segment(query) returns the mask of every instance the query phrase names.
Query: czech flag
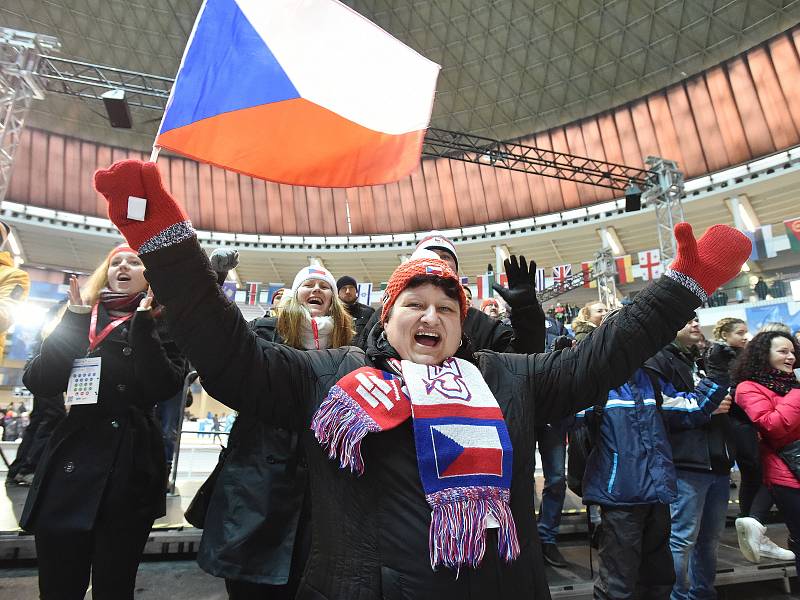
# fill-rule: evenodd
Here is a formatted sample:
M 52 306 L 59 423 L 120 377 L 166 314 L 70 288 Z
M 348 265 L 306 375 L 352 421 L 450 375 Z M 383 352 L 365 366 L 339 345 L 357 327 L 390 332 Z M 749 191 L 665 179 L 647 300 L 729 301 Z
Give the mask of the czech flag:
M 423 57 L 351 9 L 334 0 L 205 0 L 190 36 L 155 143 L 158 147 L 244 174 L 285 184 L 324 187 L 346 187 L 382 184 L 403 178 L 418 165 L 424 133 L 429 123 L 439 66 Z

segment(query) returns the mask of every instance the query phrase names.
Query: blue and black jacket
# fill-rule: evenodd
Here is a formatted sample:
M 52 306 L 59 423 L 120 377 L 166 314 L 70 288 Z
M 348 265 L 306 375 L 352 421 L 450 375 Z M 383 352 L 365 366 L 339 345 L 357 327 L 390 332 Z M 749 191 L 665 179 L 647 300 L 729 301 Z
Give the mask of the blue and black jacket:
M 676 475 L 667 430 L 691 429 L 707 423 L 725 395 L 725 390 L 710 380 L 702 380 L 693 392 L 679 392 L 669 383 L 644 369 L 640 369 L 622 386 L 610 391 L 605 406 L 595 406 L 577 414 L 578 420 L 585 419 L 591 430 L 597 427 L 598 414 L 600 421 L 593 448 L 587 461 L 583 482 L 583 503 L 609 506 L 626 506 L 656 503 L 670 504 L 677 498 Z

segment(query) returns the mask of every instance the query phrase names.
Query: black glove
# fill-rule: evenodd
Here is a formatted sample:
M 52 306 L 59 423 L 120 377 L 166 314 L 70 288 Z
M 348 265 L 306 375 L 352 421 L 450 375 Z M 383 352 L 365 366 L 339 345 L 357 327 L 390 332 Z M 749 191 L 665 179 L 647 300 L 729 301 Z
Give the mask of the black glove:
M 237 250 L 232 248 L 217 248 L 212 253 L 210 257 L 210 261 L 212 268 L 215 272 L 224 272 L 226 273 L 238 266 L 239 262 L 239 254 Z
M 513 310 L 530 306 L 538 306 L 535 290 L 536 262 L 531 260 L 529 266 L 524 256 L 519 256 L 519 261 L 514 254 L 503 262 L 508 282 L 508 289 L 496 283 L 492 287 Z

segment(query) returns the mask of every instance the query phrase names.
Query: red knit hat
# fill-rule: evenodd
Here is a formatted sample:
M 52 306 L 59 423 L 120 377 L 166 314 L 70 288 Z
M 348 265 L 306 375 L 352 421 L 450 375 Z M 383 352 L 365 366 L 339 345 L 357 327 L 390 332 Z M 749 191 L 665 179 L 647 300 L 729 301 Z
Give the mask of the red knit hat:
M 486 307 L 490 305 L 494 305 L 499 307 L 499 304 L 497 300 L 493 298 L 486 298 L 488 299 L 484 299 L 481 305 L 481 311 L 483 311 Z
M 461 321 L 463 322 L 467 315 L 468 305 L 464 291 L 457 274 L 443 260 L 436 258 L 416 258 L 408 261 L 395 269 L 388 282 L 384 295 L 384 302 L 381 317 L 381 323 L 385 322 L 387 316 L 399 295 L 408 285 L 411 279 L 417 276 L 433 276 L 445 279 L 449 279 L 456 283 L 459 291 L 459 302 L 461 310 Z

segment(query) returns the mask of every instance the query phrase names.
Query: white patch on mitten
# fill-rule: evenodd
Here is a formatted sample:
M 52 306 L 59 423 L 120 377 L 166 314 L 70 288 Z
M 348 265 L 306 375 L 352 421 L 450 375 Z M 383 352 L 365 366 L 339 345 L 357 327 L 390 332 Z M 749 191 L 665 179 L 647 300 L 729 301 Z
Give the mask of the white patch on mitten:
M 134 196 L 128 196 L 128 203 L 127 218 L 132 220 L 143 221 L 145 220 L 145 214 L 147 202 L 146 199 Z

